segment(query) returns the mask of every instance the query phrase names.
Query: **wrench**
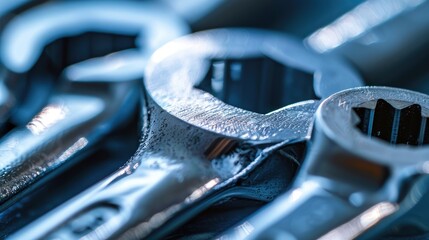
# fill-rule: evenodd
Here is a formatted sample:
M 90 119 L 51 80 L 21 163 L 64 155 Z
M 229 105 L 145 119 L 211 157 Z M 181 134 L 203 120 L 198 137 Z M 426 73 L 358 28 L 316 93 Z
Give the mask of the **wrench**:
M 426 54 L 429 44 L 426 34 L 429 24 L 429 18 L 427 14 L 429 7 L 429 1 L 394 1 L 375 0 L 366 1 L 327 26 L 320 29 L 306 39 L 306 44 L 317 51 L 325 54 L 338 56 L 348 61 L 357 68 L 367 82 L 371 84 L 385 84 L 409 89 L 425 93 L 429 92 L 427 81 L 427 65 L 428 59 Z M 400 209 L 408 209 L 409 214 L 401 211 L 383 222 L 371 230 L 368 236 L 376 234 L 380 235 L 381 231 L 387 232 L 388 222 L 399 227 L 403 225 L 414 225 L 418 229 L 425 232 L 429 230 L 423 226 L 429 222 L 417 213 L 422 212 L 421 207 L 425 203 L 417 204 L 416 209 L 409 207 L 415 205 L 404 202 Z M 394 232 L 406 231 L 399 228 Z M 410 217 L 399 218 L 402 214 Z
M 404 0 L 393 1 L 385 0 L 370 0 L 365 1 L 330 24 L 316 31 L 305 39 L 307 46 L 321 53 L 338 56 L 351 63 L 370 85 L 396 84 L 405 87 L 413 84 L 408 81 L 400 83 L 402 79 L 409 79 L 418 69 L 417 67 L 426 69 L 427 61 L 426 51 L 429 45 L 429 39 L 425 36 L 429 28 L 429 18 L 427 13 L 429 9 L 429 2 L 425 0 L 414 0 L 410 1 Z M 415 87 L 415 90 L 421 91 L 423 90 Z
M 9 204 L 24 194 L 23 190 L 30 190 L 41 178 L 61 166 L 74 161 L 72 155 L 93 144 L 102 136 L 111 131 L 126 118 L 128 112 L 132 110 L 139 93 L 139 80 L 143 75 L 142 69 L 153 50 L 160 44 L 185 32 L 187 28 L 180 20 L 154 4 L 137 3 L 121 4 L 114 2 L 95 3 L 91 2 L 84 3 L 70 2 L 68 3 L 49 3 L 30 10 L 11 21 L 5 30 L 0 56 L 7 60 L 9 68 L 17 72 L 26 72 L 34 65 L 45 45 L 58 38 L 90 31 L 115 32 L 122 34 L 149 34 L 143 38 L 146 42 L 137 48 L 125 50 L 101 58 L 89 60 L 68 67 L 63 74 L 64 80 L 55 91 L 42 111 L 31 119 L 27 125 L 13 130 L 0 140 L 0 148 L 4 159 L 0 168 L 2 187 L 0 202 Z M 165 15 L 164 21 L 153 21 L 159 16 Z M 33 23 L 37 26 L 28 31 L 28 23 Z M 76 15 L 84 13 L 85 18 L 76 18 Z
M 3 31 L 2 43 L 0 47 L 0 58 L 10 71 L 21 74 L 30 71 L 28 75 L 32 78 L 27 89 L 32 89 L 26 93 L 27 98 L 21 104 L 21 111 L 14 112 L 16 125 L 24 125 L 37 111 L 28 109 L 34 109 L 36 104 L 41 109 L 48 99 L 42 97 L 47 89 L 38 90 L 41 86 L 45 86 L 48 79 L 56 79 L 65 67 L 92 57 L 100 57 L 112 52 L 137 47 L 145 56 L 149 56 L 151 52 L 163 43 L 187 32 L 188 28 L 174 14 L 155 4 L 136 2 L 121 3 L 113 1 L 107 1 L 99 2 L 89 1 L 87 2 L 53 2 L 42 4 L 27 11 L 11 20 Z M 75 51 L 75 47 L 86 47 L 92 50 L 84 51 Z M 164 21 L 153 21 L 159 17 Z M 54 41 L 67 38 L 61 42 Z M 36 61 L 42 57 L 42 61 Z M 134 36 L 138 37 L 136 42 Z M 64 52 L 64 48 L 69 50 Z
M 362 87 L 339 92 L 326 99 L 317 110 L 310 150 L 307 155 L 302 168 L 291 190 L 277 199 L 271 204 L 224 235 L 219 239 L 270 239 L 280 236 L 285 239 L 353 239 L 384 218 L 396 212 L 404 194 L 408 192 L 414 180 L 426 176 L 428 163 L 426 156 L 429 151 L 425 145 L 428 141 L 427 136 L 426 120 L 429 104 L 429 96 L 407 90 L 383 87 Z
M 296 103 L 297 96 L 293 94 L 288 95 L 270 96 L 252 92 L 246 96 L 245 88 L 247 84 L 257 84 L 267 80 L 273 74 L 293 77 L 284 80 L 284 92 L 288 92 L 288 86 L 309 84 L 313 79 L 313 88 L 303 93 L 305 100 L 315 97 L 323 98 L 337 90 L 362 84 L 359 77 L 352 71 L 334 59 L 320 57 L 305 50 L 298 42 L 280 34 L 260 30 L 244 29 L 220 29 L 198 33 L 174 41 L 159 49 L 152 57 L 145 76 L 146 95 L 144 99 L 143 132 L 142 144 L 132 159 L 120 170 L 74 199 L 13 235 L 10 239 L 35 238 L 93 238 L 100 239 L 121 238 L 132 239 L 145 237 L 174 215 L 214 192 L 228 188 L 259 165 L 276 149 L 308 139 L 307 131 L 318 101 L 307 101 Z M 258 104 L 255 94 L 265 101 L 265 107 Z M 229 94 L 231 90 L 240 93 L 240 100 Z M 278 105 L 283 106 L 291 102 L 295 103 L 279 109 Z M 345 78 L 336 85 L 336 80 Z
M 117 53 L 115 55 L 74 65 L 65 70 L 64 81 L 50 98 L 49 102 L 26 126 L 13 129 L 0 140 L 0 154 L 2 159 L 0 180 L 2 187 L 0 198 L 0 202 L 4 203 L 8 200 L 15 200 L 36 186 L 35 182 L 67 162 L 72 161 L 72 156 L 85 150 L 98 141 L 100 137 L 109 132 L 126 119 L 135 106 L 138 94 L 139 79 L 142 60 L 140 54 L 133 55 Z M 117 63 L 121 63 L 113 72 L 113 77 L 97 78 L 107 73 L 103 70 Z M 81 70 L 87 68 L 87 64 L 91 65 L 92 71 L 98 71 L 99 75 L 90 76 Z M 133 67 L 134 73 L 127 72 Z M 126 74 L 121 74 L 124 70 Z

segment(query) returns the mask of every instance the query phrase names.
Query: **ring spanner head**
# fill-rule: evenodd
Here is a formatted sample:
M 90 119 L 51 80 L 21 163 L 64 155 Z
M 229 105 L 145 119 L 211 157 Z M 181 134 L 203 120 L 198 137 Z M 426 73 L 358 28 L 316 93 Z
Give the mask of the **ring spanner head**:
M 258 30 L 226 29 L 198 33 L 173 41 L 156 52 L 149 65 L 145 80 L 146 92 L 143 125 L 144 136 L 140 149 L 124 168 L 78 197 L 19 232 L 16 237 L 32 236 L 37 238 L 50 237 L 88 237 L 109 238 L 114 237 L 137 238 L 145 236 L 180 210 L 205 196 L 208 192 L 218 190 L 251 170 L 271 152 L 271 148 L 260 147 L 252 156 L 242 157 L 235 168 L 216 168 L 212 160 L 223 156 L 240 144 L 261 145 L 270 145 L 285 141 L 289 143 L 308 139 L 308 131 L 317 102 L 307 101 L 277 110 L 271 106 L 286 105 L 289 99 L 279 96 L 267 107 L 256 105 L 258 94 L 245 96 L 246 83 L 275 88 L 274 84 L 265 86 L 266 75 L 277 73 L 284 78 L 283 90 L 287 92 L 288 80 L 292 86 L 311 82 L 307 75 L 319 77 L 314 83 L 316 96 L 325 97 L 329 91 L 319 85 L 330 85 L 330 78 L 323 78 L 324 73 L 337 77 L 348 76 L 342 83 L 346 86 L 360 85 L 360 79 L 351 71 L 334 62 L 330 65 L 306 51 L 296 42 L 280 34 Z M 74 229 L 83 225 L 90 227 L 93 231 L 76 233 Z M 235 106 L 243 107 L 268 114 L 255 113 Z M 240 99 L 234 99 L 232 92 L 239 94 Z M 93 222 L 98 217 L 103 221 Z M 303 100 L 312 99 L 312 95 Z
M 9 62 L 14 69 L 26 71 L 30 67 L 45 44 L 58 38 L 82 32 L 99 30 L 109 32 L 111 26 L 106 26 L 102 23 L 107 19 L 116 25 L 113 31 L 122 26 L 120 30 L 128 33 L 143 34 L 149 45 L 142 44 L 139 48 L 120 51 L 104 57 L 89 60 L 67 67 L 63 74 L 63 80 L 52 94 L 42 111 L 31 119 L 27 125 L 14 129 L 0 140 L 2 162 L 0 168 L 0 181 L 3 187 L 0 193 L 0 203 L 19 197 L 23 190 L 28 190 L 54 170 L 61 166 L 70 165 L 72 156 L 94 144 L 105 134 L 116 128 L 133 110 L 138 96 L 141 92 L 140 81 L 143 75 L 143 67 L 147 62 L 149 56 L 156 46 L 186 31 L 186 26 L 172 15 L 158 22 L 153 14 L 166 14 L 163 9 L 152 4 L 136 3 L 126 4 L 89 2 L 87 3 L 58 3 L 39 7 L 24 14 L 10 24 L 10 41 L 19 39 L 25 47 L 21 48 L 22 55 L 2 53 L 14 59 Z M 36 26 L 32 33 L 25 32 L 21 24 L 30 23 L 38 15 Z M 86 19 L 70 17 L 83 12 L 91 16 Z M 112 13 L 116 14 L 116 18 L 110 18 Z M 82 28 L 79 23 L 88 23 Z M 24 32 L 28 36 L 22 40 Z M 67 30 L 56 31 L 62 27 Z M 153 29 L 160 26 L 160 30 Z M 61 12 L 68 13 L 62 16 Z M 156 24 L 151 23 L 156 20 Z
M 427 173 L 429 147 L 425 146 L 428 141 L 427 119 L 429 106 L 429 96 L 406 90 L 382 87 L 363 87 L 344 91 L 327 98 L 320 106 L 317 112 L 310 149 L 294 185 L 293 189 L 234 229 L 231 234 L 223 237 L 228 240 L 231 236 L 235 239 L 253 239 L 278 235 L 299 239 L 350 239 L 354 238 L 385 217 L 395 212 L 403 194 L 408 191 L 409 183 L 415 177 Z

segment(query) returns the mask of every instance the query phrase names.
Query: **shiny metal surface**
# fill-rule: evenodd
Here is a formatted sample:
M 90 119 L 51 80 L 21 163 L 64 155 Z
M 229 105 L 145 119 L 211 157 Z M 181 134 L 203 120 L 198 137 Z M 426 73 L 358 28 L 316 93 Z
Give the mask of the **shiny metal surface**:
M 426 35 L 429 29 L 429 17 L 427 13 L 429 9 L 429 2 L 425 0 L 400 0 L 396 1 L 376 0 L 365 1 L 330 24 L 319 29 L 306 38 L 305 42 L 311 48 L 321 53 L 338 56 L 351 63 L 359 72 L 369 85 L 391 85 L 395 82 L 402 82 L 416 72 L 418 67 L 427 61 L 426 53 L 429 45 L 429 40 Z M 408 84 L 402 84 L 404 88 Z
M 13 122 L 17 125 L 23 125 L 47 103 L 47 94 L 38 88 L 42 85 L 51 84 L 56 81 L 63 69 L 70 65 L 95 57 L 100 57 L 110 53 L 130 48 L 137 48 L 145 58 L 149 57 L 153 51 L 164 43 L 189 31 L 188 27 L 172 12 L 155 3 L 106 1 L 64 2 L 59 1 L 40 4 L 16 16 L 7 23 L 2 32 L 2 39 L 0 45 L 0 58 L 8 71 L 18 76 L 11 80 L 12 83 L 27 82 L 27 89 L 21 97 L 17 111 L 14 111 Z M 78 51 L 72 50 L 79 47 L 87 50 Z M 162 21 L 153 20 L 162 17 Z
M 353 239 L 384 218 L 396 212 L 402 200 L 402 194 L 411 191 L 409 181 L 427 174 L 427 159 L 426 132 L 424 125 L 429 109 L 429 96 L 415 92 L 400 89 L 381 87 L 363 87 L 343 91 L 333 95 L 324 101 L 317 110 L 310 150 L 294 184 L 294 188 L 265 208 L 219 239 L 253 239 L 264 238 L 271 239 L 281 235 L 286 239 Z M 371 114 L 364 118 L 357 116 L 363 107 Z M 369 132 L 364 135 L 358 127 L 362 122 Z M 381 99 L 387 101 L 389 105 L 380 108 Z M 412 130 L 406 126 L 417 126 L 419 131 Z M 384 109 L 396 109 L 393 113 Z M 407 140 L 402 143 L 405 135 Z
M 76 157 L 98 141 L 101 137 L 115 128 L 134 111 L 141 88 L 141 80 L 143 76 L 143 69 L 149 56 L 159 45 L 186 32 L 188 28 L 174 16 L 153 4 L 138 3 L 120 4 L 116 2 L 87 3 L 70 2 L 66 3 L 49 3 L 30 10 L 18 16 L 9 23 L 4 31 L 0 53 L 8 68 L 18 72 L 28 71 L 35 63 L 45 46 L 51 41 L 68 36 L 90 31 L 98 31 L 125 34 L 141 34 L 138 48 L 125 50 L 75 64 L 65 69 L 62 76 L 62 81 L 49 99 L 47 105 L 23 127 L 14 129 L 0 140 L 0 145 L 2 160 L 0 167 L 0 180 L 2 187 L 0 194 L 0 202 L 6 207 L 5 201 L 12 201 L 24 194 L 23 190 L 31 190 L 44 177 L 61 166 L 70 165 L 72 161 L 76 161 Z M 162 21 L 155 21 L 154 16 L 167 15 Z M 85 18 L 76 17 L 84 13 Z M 111 23 L 106 25 L 107 19 Z M 116 18 L 112 18 L 114 12 Z
M 2 187 L 0 198 L 1 204 L 13 197 L 68 161 L 75 155 L 93 145 L 101 136 L 115 128 L 120 123 L 122 119 L 129 115 L 137 101 L 139 90 L 139 78 L 137 74 L 129 78 L 122 76 L 118 79 L 102 81 L 99 77 L 94 80 L 74 78 L 70 79 L 67 73 L 69 69 L 65 69 L 65 80 L 60 89 L 52 95 L 47 105 L 24 127 L 14 129 L 0 140 L 1 157 L 2 159 L 0 180 Z M 97 59 L 102 62 L 118 61 L 130 65 L 127 58 L 119 56 L 109 56 L 109 61 L 105 59 Z M 99 68 L 99 73 L 104 75 L 103 68 Z M 133 66 L 140 69 L 141 63 Z M 124 71 L 119 66 L 116 71 Z M 78 64 L 70 68 L 79 68 Z M 121 110 L 126 106 L 127 111 Z M 91 69 L 96 71 L 95 65 Z
M 428 165 L 421 156 L 407 154 L 427 147 L 427 104 L 413 104 L 412 93 L 395 89 L 362 88 L 335 93 L 361 84 L 385 84 L 429 93 L 427 45 L 427 0 L 354 0 L 343 2 L 310 0 L 303 2 L 290 1 L 216 0 L 209 3 L 201 0 L 106 1 L 19 1 L 0 4 L 0 79 L 0 133 L 0 185 L 0 232 L 0 238 L 27 239 L 211 239 L 233 226 L 237 227 L 218 238 L 249 239 L 426 239 L 428 235 Z M 180 18 L 187 22 L 193 32 L 216 27 L 249 26 L 281 30 L 302 38 L 317 27 L 324 26 L 304 41 L 270 31 L 251 29 L 220 29 L 201 32 L 175 40 L 163 47 L 154 55 L 146 72 L 145 89 L 141 88 L 143 74 L 149 55 L 166 41 L 189 31 Z M 325 97 L 333 101 L 322 106 L 314 123 L 314 113 Z M 141 111 L 136 111 L 137 94 L 141 99 Z M 308 52 L 302 44 L 315 48 L 318 53 Z M 380 100 L 376 95 L 389 91 Z M 134 157 L 125 163 L 140 145 Z M 325 25 L 342 14 L 333 24 Z M 266 204 L 263 210 L 248 218 Z
M 249 78 L 247 73 L 255 73 L 245 64 L 248 59 L 274 59 L 284 68 L 309 72 L 316 97 L 326 97 L 337 89 L 360 85 L 360 79 L 353 72 L 338 62 L 309 53 L 298 43 L 283 35 L 266 31 L 247 29 L 219 29 L 195 34 L 175 40 L 161 48 L 153 55 L 144 79 L 147 94 L 144 98 L 143 137 L 140 148 L 128 164 L 108 178 L 59 208 L 48 214 L 11 237 L 11 239 L 34 238 L 49 238 L 138 239 L 148 235 L 178 212 L 213 192 L 223 189 L 249 173 L 274 151 L 287 145 L 308 139 L 310 126 L 318 102 L 313 100 L 296 103 L 265 114 L 253 112 L 237 107 L 248 100 L 234 101 L 221 94 L 218 86 L 204 91 L 203 82 L 224 82 L 223 87 L 240 86 L 266 80 L 262 74 L 259 78 Z M 218 61 L 233 61 L 236 72 L 213 70 Z M 235 150 L 241 146 L 255 149 L 250 155 L 239 155 Z M 293 85 L 309 79 L 297 77 L 290 79 Z M 333 84 L 334 77 L 344 79 L 340 84 Z M 228 82 L 234 77 L 238 85 Z M 291 99 L 281 99 L 281 105 Z M 79 231 L 84 226 L 91 231 Z M 235 157 L 240 163 L 231 163 Z M 255 108 L 261 112 L 268 109 Z

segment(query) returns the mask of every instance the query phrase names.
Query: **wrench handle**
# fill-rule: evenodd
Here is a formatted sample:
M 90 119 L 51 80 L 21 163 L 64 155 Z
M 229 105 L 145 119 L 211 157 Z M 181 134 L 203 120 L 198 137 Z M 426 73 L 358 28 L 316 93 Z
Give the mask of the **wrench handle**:
M 172 164 L 168 166 L 155 165 L 163 161 L 160 157 L 149 156 L 138 161 L 133 161 L 106 179 L 34 222 L 11 237 L 11 239 L 25 239 L 29 237 L 36 239 L 56 238 L 65 239 L 92 239 L 96 237 L 103 239 L 122 237 L 126 239 L 130 236 L 144 237 L 182 208 L 200 198 L 217 183 L 217 179 L 212 177 L 191 164 Z
M 353 206 L 349 201 L 338 196 L 322 188 L 320 184 L 314 181 L 304 181 L 300 186 L 291 190 L 280 197 L 249 219 L 229 232 L 219 238 L 224 240 L 231 239 L 272 239 L 269 237 L 281 236 L 285 239 L 352 239 L 379 219 L 373 219 L 362 224 L 358 221 L 356 225 L 356 219 L 361 219 L 364 214 L 367 207 L 363 206 L 357 207 Z M 376 206 L 375 210 L 371 209 L 369 214 L 379 211 L 381 217 L 395 209 L 384 203 Z M 342 231 L 345 227 L 348 231 Z

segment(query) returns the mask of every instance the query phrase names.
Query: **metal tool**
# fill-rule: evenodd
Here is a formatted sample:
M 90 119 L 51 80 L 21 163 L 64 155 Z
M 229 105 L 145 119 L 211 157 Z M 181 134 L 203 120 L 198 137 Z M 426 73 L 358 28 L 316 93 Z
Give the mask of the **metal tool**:
M 309 53 L 297 42 L 283 35 L 260 30 L 242 29 L 220 29 L 198 33 L 174 41 L 159 49 L 151 59 L 145 79 L 146 95 L 144 99 L 143 132 L 142 145 L 127 165 L 107 179 L 15 234 L 10 239 L 35 238 L 94 238 L 98 239 L 117 238 L 133 239 L 146 236 L 177 213 L 212 193 L 229 187 L 260 164 L 276 149 L 308 139 L 308 128 L 318 101 L 305 101 L 279 109 L 275 108 L 299 100 L 289 87 L 314 85 L 310 90 L 302 92 L 301 98 L 324 97 L 340 89 L 360 85 L 358 76 L 338 62 Z M 268 95 L 264 92 L 246 91 L 246 85 L 258 85 L 265 90 L 272 90 L 279 87 L 267 81 L 272 75 L 282 79 L 284 84 L 278 95 Z M 239 99 L 229 94 L 233 91 L 239 94 Z M 265 105 L 257 104 L 262 99 Z M 347 79 L 342 82 L 335 79 Z
M 33 117 L 26 126 L 14 129 L 0 140 L 2 162 L 0 168 L 0 181 L 2 185 L 0 203 L 11 202 L 32 188 L 41 184 L 40 179 L 59 167 L 71 164 L 71 157 L 96 142 L 100 137 L 113 129 L 133 110 L 140 93 L 139 82 L 143 76 L 143 68 L 152 52 L 161 44 L 186 32 L 187 28 L 178 18 L 156 5 L 141 3 L 120 4 L 116 2 L 91 3 L 74 3 L 50 3 L 30 10 L 11 21 L 5 30 L 0 55 L 14 72 L 26 72 L 34 65 L 44 47 L 50 42 L 61 37 L 78 34 L 89 31 L 114 32 L 124 34 L 142 34 L 139 47 L 111 54 L 101 58 L 88 60 L 71 66 L 64 71 L 63 80 L 54 92 L 41 112 Z M 167 15 L 162 21 L 158 21 L 158 16 Z M 34 24 L 34 28 L 27 28 L 27 24 Z M 82 14 L 86 17 L 75 17 Z
M 317 51 L 325 54 L 338 56 L 351 63 L 362 75 L 365 81 L 371 84 L 395 86 L 409 89 L 425 93 L 429 93 L 427 65 L 429 61 L 426 53 L 429 48 L 429 40 L 426 35 L 429 24 L 429 18 L 427 14 L 429 7 L 429 2 L 424 0 L 412 1 L 395 1 L 373 0 L 364 2 L 332 23 L 318 30 L 306 39 L 306 44 Z M 379 238 L 383 231 L 387 235 L 404 235 L 400 232 L 418 233 L 429 231 L 423 226 L 428 224 L 429 220 L 418 213 L 425 212 L 424 203 L 416 203 L 416 194 L 409 193 L 413 196 L 411 203 L 406 201 L 401 205 L 401 211 L 391 216 L 365 235 Z M 421 196 L 423 202 L 426 197 Z
M 101 2 L 90 1 L 86 2 L 49 2 L 30 9 L 12 19 L 4 29 L 0 49 L 0 58 L 9 71 L 20 74 L 25 78 L 29 77 L 32 81 L 21 81 L 28 83 L 27 89 L 32 89 L 26 92 L 26 98 L 21 98 L 20 111 L 14 111 L 14 121 L 16 125 L 23 125 L 47 103 L 47 96 L 46 91 L 52 91 L 52 87 L 45 88 L 39 87 L 48 85 L 56 80 L 65 67 L 93 57 L 100 57 L 110 53 L 131 48 L 137 48 L 141 50 L 142 54 L 148 57 L 152 51 L 167 41 L 188 32 L 188 28 L 174 13 L 154 3 L 105 1 Z
M 4 204 L 5 200 L 15 199 L 37 185 L 36 182 L 49 173 L 70 161 L 73 156 L 92 145 L 102 136 L 113 129 L 127 118 L 135 107 L 138 94 L 142 60 L 140 55 L 136 55 L 140 61 L 133 61 L 132 57 L 119 54 L 91 61 L 91 71 L 100 73 L 97 77 L 87 76 L 80 68 L 85 68 L 87 63 L 78 64 L 66 69 L 64 82 L 51 97 L 48 104 L 24 127 L 14 129 L 0 139 L 0 155 L 2 159 L 0 167 L 0 183 L 2 187 L 0 194 L 0 202 Z M 116 64 L 113 76 L 104 77 L 106 67 L 110 69 L 112 64 Z M 127 72 L 134 67 L 134 73 Z M 126 74 L 121 73 L 125 70 Z
M 410 77 L 419 74 L 422 67 L 425 71 L 428 60 L 426 52 L 429 48 L 429 39 L 426 34 L 429 30 L 429 1 L 423 0 L 400 0 L 396 1 L 382 0 L 368 0 L 359 5 L 330 24 L 316 31 L 307 38 L 306 42 L 309 47 L 321 53 L 338 56 L 351 63 L 361 73 L 364 80 L 371 85 L 388 85 L 395 84 L 404 87 L 416 86 L 415 82 L 410 84 Z M 419 92 L 423 89 L 414 88 Z M 424 84 L 420 80 L 418 85 Z M 429 90 L 426 83 L 425 90 Z
M 426 62 L 421 60 L 426 57 L 427 39 L 425 35 L 429 19 L 426 13 L 428 5 L 426 1 L 395 1 L 374 0 L 366 1 L 331 24 L 316 32 L 306 39 L 306 44 L 324 54 L 340 57 L 361 73 L 367 82 L 380 84 L 386 83 L 404 86 L 425 92 L 428 85 L 420 80 L 411 82 L 401 80 L 408 79 L 410 75 L 418 71 L 418 65 L 427 66 Z M 398 219 L 397 224 L 405 224 L 412 220 L 406 220 L 402 223 Z M 414 221 L 424 218 L 420 217 Z M 407 37 L 397 37 L 403 35 Z M 398 79 L 403 81 L 398 83 Z M 422 80 L 427 82 L 426 78 Z M 416 26 L 411 28 L 408 26 Z
M 404 194 L 408 192 L 414 180 L 428 173 L 428 162 L 426 157 L 429 151 L 425 145 L 428 141 L 426 123 L 429 106 L 429 96 L 415 92 L 400 89 L 383 87 L 363 87 L 343 91 L 328 98 L 322 103 L 317 111 L 310 149 L 292 189 L 255 215 L 236 227 L 228 234 L 219 239 L 252 239 L 281 237 L 285 239 L 353 239 L 382 219 L 396 212 Z

